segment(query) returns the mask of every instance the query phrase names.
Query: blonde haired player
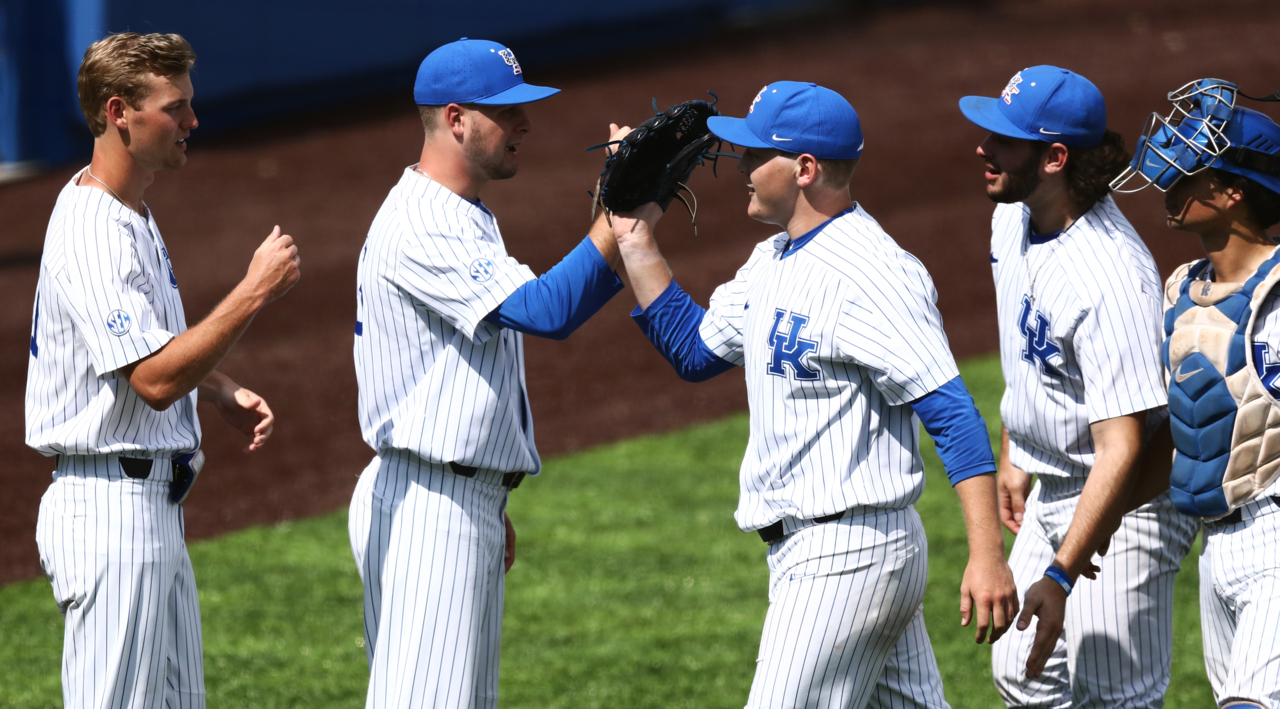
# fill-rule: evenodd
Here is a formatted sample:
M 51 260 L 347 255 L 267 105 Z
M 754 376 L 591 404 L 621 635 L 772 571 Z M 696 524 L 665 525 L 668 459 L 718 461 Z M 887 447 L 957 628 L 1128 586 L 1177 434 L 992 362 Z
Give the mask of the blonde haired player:
M 80 104 L 95 140 L 91 165 L 77 173 L 60 193 L 46 235 L 34 308 L 26 396 L 26 444 L 47 456 L 57 456 L 52 483 L 42 499 L 37 530 L 41 562 L 65 621 L 62 679 L 66 708 L 205 707 L 200 622 L 194 575 L 183 539 L 183 502 L 202 464 L 196 401 L 210 403 L 249 439 L 247 450 L 258 450 L 271 434 L 274 418 L 265 401 L 215 369 L 261 308 L 290 289 L 299 277 L 299 260 L 292 239 L 276 227 L 254 254 L 245 277 L 203 321 L 188 330 L 176 277 L 158 227 L 142 197 L 158 171 L 180 168 L 186 161 L 186 139 L 196 126 L 189 72 L 196 55 L 180 35 L 122 33 L 98 41 L 87 49 L 79 74 Z

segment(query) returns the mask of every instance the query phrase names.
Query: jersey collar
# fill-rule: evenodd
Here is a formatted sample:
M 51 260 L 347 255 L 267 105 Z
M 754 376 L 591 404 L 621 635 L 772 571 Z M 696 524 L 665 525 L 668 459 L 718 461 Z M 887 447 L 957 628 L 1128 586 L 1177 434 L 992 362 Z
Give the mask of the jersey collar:
M 801 249 L 827 226 L 834 221 L 853 212 L 855 207 L 852 206 L 832 217 L 798 238 L 790 240 L 783 245 L 783 252 L 781 257 L 785 258 Z

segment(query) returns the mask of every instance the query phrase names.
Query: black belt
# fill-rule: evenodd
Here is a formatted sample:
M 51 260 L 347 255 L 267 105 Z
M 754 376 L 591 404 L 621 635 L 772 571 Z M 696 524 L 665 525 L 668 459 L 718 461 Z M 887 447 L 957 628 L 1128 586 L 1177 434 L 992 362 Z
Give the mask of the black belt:
M 128 477 L 136 479 L 147 479 L 150 475 L 154 461 L 151 459 L 144 459 L 124 457 L 120 457 L 118 460 L 123 471 Z
M 448 465 L 452 473 L 459 476 L 469 478 L 474 478 L 479 470 L 479 467 L 468 466 L 451 461 Z M 502 486 L 510 490 L 516 489 L 527 473 L 522 471 L 503 473 Z
M 771 544 L 781 539 L 785 536 L 783 523 L 781 520 L 767 527 L 757 530 L 758 534 L 765 543 Z M 812 521 L 817 524 L 832 522 L 841 519 L 845 515 L 847 511 L 843 511 L 834 514 L 815 518 Z
M 1238 507 L 1231 513 L 1223 518 L 1205 523 L 1205 525 L 1210 527 L 1223 526 L 1239 523 L 1243 521 L 1242 508 Z M 1272 504 L 1280 505 L 1280 496 L 1273 496 L 1268 498 Z

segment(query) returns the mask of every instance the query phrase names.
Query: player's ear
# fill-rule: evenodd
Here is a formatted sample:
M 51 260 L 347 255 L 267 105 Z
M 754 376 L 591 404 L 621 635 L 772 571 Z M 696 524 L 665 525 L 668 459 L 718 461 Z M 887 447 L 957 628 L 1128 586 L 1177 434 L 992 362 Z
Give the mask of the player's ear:
M 816 158 L 809 154 L 802 154 L 795 159 L 795 176 L 799 187 L 806 188 L 818 181 L 820 177 L 820 167 Z
M 1051 174 L 1062 172 L 1070 158 L 1068 147 L 1060 143 L 1053 143 L 1044 151 L 1041 162 L 1042 168 L 1046 173 Z
M 465 125 L 469 119 L 467 115 L 468 112 L 466 108 L 456 103 L 450 103 L 445 106 L 441 113 L 440 119 L 445 127 L 460 141 L 465 135 Z
M 118 96 L 114 96 L 106 102 L 103 110 L 105 115 L 106 123 L 113 126 L 122 131 L 128 129 L 128 122 L 126 116 L 126 104 L 123 98 Z

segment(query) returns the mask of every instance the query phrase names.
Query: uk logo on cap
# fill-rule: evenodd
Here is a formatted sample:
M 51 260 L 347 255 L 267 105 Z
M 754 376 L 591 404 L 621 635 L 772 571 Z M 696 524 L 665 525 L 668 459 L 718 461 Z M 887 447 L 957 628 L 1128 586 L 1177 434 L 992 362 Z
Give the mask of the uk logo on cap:
M 1001 97 L 1005 103 L 1011 105 L 1012 101 L 1012 95 L 1021 93 L 1017 86 L 1023 81 L 1020 71 L 1011 78 L 1006 86 L 1001 93 Z
M 749 114 L 754 112 L 754 109 L 757 103 L 759 103 L 763 97 L 765 92 L 768 88 L 767 84 L 766 86 L 761 89 L 752 101 L 749 107 L 748 112 Z
M 518 75 L 522 73 L 520 66 L 513 52 L 509 49 L 504 49 L 496 53 L 502 57 L 507 65 L 512 67 L 514 75 Z

